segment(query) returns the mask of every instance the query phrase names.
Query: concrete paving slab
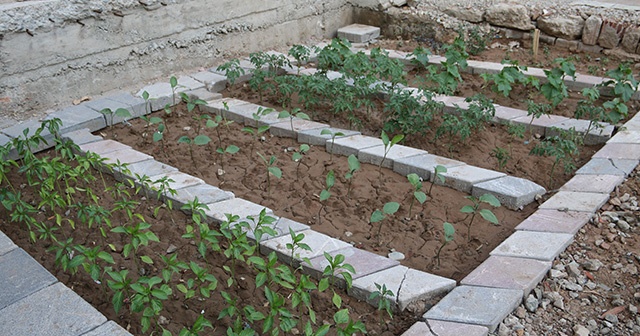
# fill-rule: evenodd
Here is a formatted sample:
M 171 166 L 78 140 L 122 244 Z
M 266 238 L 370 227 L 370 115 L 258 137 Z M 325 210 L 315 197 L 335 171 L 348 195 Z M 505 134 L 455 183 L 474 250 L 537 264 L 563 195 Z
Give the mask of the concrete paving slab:
M 558 190 L 563 191 L 587 192 L 596 193 L 610 193 L 619 185 L 624 181 L 624 176 L 618 175 L 576 175 Z
M 559 135 L 561 133 L 556 129 L 561 129 L 567 131 L 572 128 L 581 134 L 586 134 L 588 129 L 589 131 L 588 135 L 584 139 L 584 144 L 589 145 L 601 144 L 607 142 L 611 137 L 614 130 L 614 126 L 606 123 L 600 123 L 600 128 L 592 124 L 590 128 L 590 121 L 586 120 L 568 119 L 552 125 L 546 130 L 545 136 L 548 137 Z
M 489 254 L 491 255 L 511 257 L 529 258 L 544 261 L 551 261 L 561 253 L 573 241 L 573 235 L 570 234 L 558 233 L 525 231 L 516 231 Z
M 470 286 L 458 286 L 433 307 L 423 315 L 424 319 L 464 323 L 484 326 L 488 328 L 490 332 L 494 331 L 501 321 L 518 306 L 522 299 L 522 291 L 511 289 L 493 288 Z
M 635 144 L 619 143 L 608 143 L 599 150 L 599 151 L 594 154 L 592 158 L 624 159 L 640 161 L 640 144 L 634 143 Z
M 107 153 L 103 155 L 106 159 L 104 162 L 106 164 L 114 164 L 118 162 L 122 164 L 130 164 L 143 161 L 149 160 L 153 160 L 153 157 L 138 151 L 131 148 L 126 148 L 128 149 L 119 150 Z
M 5 235 L 1 230 L 0 232 L 0 256 L 1 256 L 17 248 L 17 247 L 10 238 Z
M 150 176 L 150 180 L 157 183 L 152 183 L 152 187 L 157 188 L 160 184 L 159 180 L 163 179 L 166 176 L 169 182 L 169 187 L 177 191 L 177 190 L 188 187 L 202 184 L 206 183 L 201 179 L 178 171 L 165 174 Z
M 327 129 L 333 134 L 342 133 L 343 135 L 336 136 L 336 139 L 355 135 L 359 135 L 362 133 L 355 131 L 342 129 L 330 127 L 319 129 L 314 129 L 302 130 L 298 132 L 298 136 L 297 140 L 302 143 L 306 143 L 310 145 L 325 146 L 327 140 L 331 139 L 332 136 L 329 134 L 321 134 L 322 130 Z
M 172 93 L 174 92 L 171 87 L 169 81 L 156 83 L 143 88 L 135 95 L 138 97 L 142 97 L 143 92 L 146 91 L 149 95 L 149 101 L 151 104 L 152 111 L 157 111 L 162 109 L 167 105 L 172 106 L 180 102 L 179 93 L 204 87 L 204 84 L 188 76 L 182 76 L 177 79 L 178 84 L 175 90 L 175 95 Z
M 591 193 L 567 191 L 560 191 L 539 206 L 539 209 L 551 209 L 573 211 L 580 211 L 594 213 L 604 205 L 609 198 L 609 193 Z
M 103 138 L 99 136 L 93 135 L 88 128 L 84 128 L 75 131 L 64 133 L 62 134 L 62 138 L 66 140 L 71 140 L 77 145 L 81 145 L 103 140 Z
M 57 279 L 36 261 L 23 250 L 18 247 L 5 254 L 0 255 L 0 284 L 0 311 L 4 308 L 40 290 L 57 282 Z
M 34 135 L 37 129 L 41 128 L 41 122 L 34 120 L 29 120 L 24 122 L 16 124 L 8 128 L 2 130 L 0 131 L 10 138 L 20 138 L 24 139 L 23 131 L 28 129 L 27 137 L 29 137 Z M 54 137 L 47 129 L 43 129 L 40 135 L 44 138 L 44 142 L 39 144 L 36 148 L 32 148 L 33 152 L 38 152 L 51 147 L 54 145 Z
M 130 149 L 131 147 L 118 142 L 113 140 L 103 140 L 101 141 L 93 142 L 81 145 L 80 144 L 80 149 L 84 152 L 92 152 L 102 156 L 106 154 L 120 150 Z
M 132 119 L 134 116 L 134 112 L 129 109 L 127 105 L 118 101 L 104 97 L 99 99 L 86 102 L 78 106 L 85 106 L 91 109 L 99 114 L 103 117 L 105 124 L 102 128 L 112 125 L 116 125 L 126 120 Z M 116 110 L 122 108 L 127 110 L 131 116 L 126 117 L 115 115 Z M 101 113 L 104 109 L 108 109 L 112 111 L 112 115 Z M 144 104 L 142 107 L 144 108 Z M 140 114 L 136 115 L 139 116 Z
M 504 176 L 499 178 L 479 183 L 473 185 L 471 195 L 478 197 L 486 193 L 492 194 L 500 201 L 502 205 L 512 210 L 516 210 L 534 201 L 537 195 L 542 195 L 546 193 L 546 189 L 535 183 L 528 180 L 511 176 Z
M 351 274 L 354 280 L 395 266 L 399 265 L 399 262 L 364 250 L 349 246 L 339 250 L 328 252 L 328 254 L 334 257 L 341 253 L 345 258 L 344 264 L 350 264 L 355 269 L 355 273 Z M 303 263 L 303 269 L 305 269 L 305 273 L 309 274 L 317 279 L 321 279 L 324 269 L 330 264 L 324 255 L 320 255 L 310 260 L 311 264 Z M 342 288 L 347 288 L 346 283 L 341 275 L 337 274 L 335 284 Z M 343 269 L 339 269 L 336 273 L 346 271 Z
M 272 227 L 276 232 L 275 236 L 270 236 L 269 239 L 291 234 L 290 233 L 289 229 L 293 230 L 294 232 L 298 232 L 311 229 L 308 225 L 300 223 L 296 221 L 282 217 L 279 217 L 275 223 Z M 248 234 L 248 238 L 255 239 L 253 234 Z
M 298 133 L 302 131 L 319 129 L 320 130 L 324 129 L 329 128 L 329 125 L 322 123 L 296 118 L 292 122 L 288 120 L 279 122 L 270 125 L 269 131 L 272 135 L 280 137 L 285 137 L 297 139 L 298 137 Z M 292 123 L 293 125 L 293 131 L 292 128 Z
M 6 157 L 4 157 L 0 156 L 0 159 L 5 160 L 17 160 L 19 157 L 16 149 L 12 146 L 8 153 Z M 4 147 L 5 146 L 12 141 L 12 139 L 5 135 L 1 133 L 0 134 L 0 146 Z
M 446 167 L 448 169 L 459 166 L 465 165 L 465 163 L 460 161 L 450 159 L 443 157 L 430 154 L 423 155 L 420 155 L 396 159 L 393 166 L 394 173 L 395 172 L 405 176 L 414 173 L 423 178 L 423 180 L 428 181 L 433 180 L 431 176 L 435 170 L 435 167 L 439 165 Z
M 179 208 L 197 198 L 199 203 L 206 204 L 210 204 L 230 199 L 235 197 L 233 193 L 207 184 L 200 184 L 183 188 L 177 190 L 175 195 L 169 195 L 168 197 L 174 201 L 174 208 Z
M 512 120 L 518 118 L 527 117 L 527 111 L 508 107 L 497 105 L 495 105 L 495 114 L 494 118 L 497 122 L 509 124 Z
M 367 163 L 378 166 L 382 162 L 382 166 L 386 168 L 392 169 L 395 161 L 399 159 L 420 155 L 428 154 L 428 152 L 423 150 L 401 145 L 393 145 L 387 154 L 383 162 L 384 153 L 385 149 L 384 146 L 376 146 L 363 149 L 358 152 L 358 158 L 361 163 Z
M 534 213 L 518 225 L 515 229 L 525 231 L 534 231 L 556 233 L 564 233 L 574 235 L 590 220 L 593 214 L 587 212 L 565 211 L 539 209 Z
M 237 105 L 245 105 L 250 103 L 248 102 L 233 98 L 221 98 L 223 99 L 218 99 L 207 102 L 207 105 L 201 106 L 201 110 L 211 113 L 224 116 L 226 119 L 231 120 L 242 123 L 245 118 L 237 118 L 237 120 L 231 119 L 233 116 L 229 114 L 227 108 L 226 110 L 225 105 L 230 108 Z
M 369 302 L 374 305 L 377 305 L 377 300 L 369 300 L 370 293 L 377 291 L 376 283 L 380 285 L 385 285 L 388 289 L 394 293 L 394 297 L 387 297 L 399 311 L 406 309 L 410 304 L 422 301 L 427 301 L 444 294 L 454 288 L 456 284 L 455 280 L 450 279 L 398 265 L 354 280 L 353 287 L 349 290 L 349 294 L 361 300 Z
M 626 159 L 593 158 L 576 171 L 576 175 L 586 175 L 591 176 L 596 175 L 609 175 L 626 176 L 632 172 L 638 164 L 638 160 Z
M 565 117 L 554 115 L 547 116 L 542 116 L 539 118 L 534 118 L 532 123 L 532 116 L 525 116 L 517 118 L 511 120 L 512 123 L 519 124 L 531 129 L 532 132 L 537 134 L 544 135 L 546 134 L 546 130 L 555 124 L 565 121 L 570 119 Z
M 552 266 L 550 261 L 541 261 L 532 259 L 497 256 L 491 256 L 460 281 L 461 285 L 477 286 L 514 289 L 523 291 L 523 299 L 525 299 L 528 295 L 544 277 L 546 273 Z
M 128 168 L 131 174 L 130 178 L 132 178 L 137 181 L 138 180 L 137 176 L 142 177 L 146 175 L 148 177 L 154 176 L 155 177 L 159 176 L 161 177 L 167 174 L 178 171 L 178 169 L 158 161 L 154 160 L 148 160 L 130 164 Z
M 330 139 L 326 141 L 325 145 L 328 152 L 339 155 L 348 156 L 352 154 L 357 156 L 360 150 L 368 148 L 382 145 L 382 140 L 378 138 L 361 135 L 354 135 L 352 136 L 337 138 L 333 141 Z
M 209 71 L 204 71 L 196 73 L 189 75 L 189 76 L 200 82 L 204 84 L 206 89 L 211 92 L 219 92 L 225 89 L 227 85 L 227 77 L 223 75 L 214 73 Z
M 60 282 L 44 288 L 21 300 L 16 302 L 0 311 L 0 335 L 27 336 L 37 335 L 44 336 L 77 336 L 92 330 L 106 322 L 106 318 L 89 304 Z
M 471 193 L 473 186 L 476 184 L 505 176 L 507 174 L 486 169 L 468 165 L 462 165 L 449 168 L 446 172 L 441 175 L 445 178 L 444 184 L 439 180 L 435 181 L 436 184 L 449 186 L 454 189 L 468 193 Z M 430 176 L 430 180 L 434 182 L 434 176 Z
M 607 142 L 610 143 L 619 143 L 636 144 L 640 143 L 640 132 L 637 130 L 622 130 L 618 132 Z
M 151 106 L 142 98 L 134 96 L 127 92 L 117 93 L 118 94 L 110 95 L 105 97 L 106 99 L 114 101 L 118 103 L 123 107 L 129 110 L 133 117 L 137 117 L 151 113 Z M 118 123 L 122 121 L 122 117 L 116 116 L 114 119 L 114 123 Z
M 228 200 L 220 201 L 215 203 L 207 204 L 210 209 L 205 211 L 205 214 L 215 222 L 221 223 L 227 220 L 225 214 L 239 215 L 241 219 L 249 216 L 258 216 L 262 210 L 266 208 L 267 210 L 267 214 L 273 214 L 272 210 L 261 205 L 239 198 L 233 198 Z
M 185 91 L 185 94 L 194 100 L 199 99 L 205 101 L 209 101 L 222 98 L 222 96 L 220 93 L 208 91 L 206 88 L 201 88 L 193 90 Z
M 277 253 L 280 261 L 291 264 L 292 262 L 294 267 L 298 267 L 305 258 L 309 259 L 321 255 L 325 252 L 330 252 L 351 246 L 347 243 L 312 230 L 307 230 L 296 233 L 304 235 L 302 242 L 308 245 L 311 249 L 310 251 L 298 249 L 294 251 L 293 263 L 291 257 L 291 250 L 287 249 L 286 245 L 292 242 L 290 235 L 285 235 L 264 241 L 260 245 L 260 249 L 263 254 L 269 254 L 272 250 Z
M 93 132 L 102 129 L 106 127 L 106 120 L 104 115 L 82 104 L 80 105 L 67 107 L 47 115 L 46 119 L 50 120 L 58 117 L 62 122 L 60 128 L 60 133 L 66 133 L 81 129 L 86 128 Z
M 123 328 L 116 323 L 112 321 L 108 321 L 97 328 L 93 330 L 82 335 L 83 336 L 133 336 Z
M 444 321 L 432 320 L 427 320 L 428 324 L 422 321 L 417 322 L 401 335 L 404 336 L 480 336 L 484 336 L 488 335 L 488 328 L 483 326 Z

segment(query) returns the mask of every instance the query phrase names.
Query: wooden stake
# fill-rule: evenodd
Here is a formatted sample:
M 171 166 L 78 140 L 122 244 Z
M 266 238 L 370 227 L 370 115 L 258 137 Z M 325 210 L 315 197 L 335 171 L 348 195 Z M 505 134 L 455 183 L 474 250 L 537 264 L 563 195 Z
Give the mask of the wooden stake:
M 533 53 L 534 61 L 537 61 L 538 54 L 539 48 L 540 29 L 535 29 L 533 36 Z

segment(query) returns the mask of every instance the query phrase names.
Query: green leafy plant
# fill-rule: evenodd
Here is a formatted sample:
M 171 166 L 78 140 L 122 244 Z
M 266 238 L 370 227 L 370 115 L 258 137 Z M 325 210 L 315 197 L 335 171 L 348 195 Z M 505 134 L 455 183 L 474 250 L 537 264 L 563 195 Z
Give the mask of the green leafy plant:
M 437 265 L 439 268 L 440 264 L 440 256 L 441 252 L 445 246 L 449 243 L 454 240 L 455 232 L 455 228 L 451 223 L 445 222 L 443 224 L 443 234 L 444 232 L 442 243 L 438 250 L 436 254 Z
M 466 46 L 464 41 L 459 35 L 451 45 L 445 45 L 444 47 L 446 60 L 442 61 L 440 65 L 431 65 L 427 68 L 428 70 L 426 81 L 433 84 L 431 88 L 435 92 L 448 95 L 453 95 L 456 91 L 459 83 L 463 81 L 459 71 L 466 69 L 469 55 L 466 51 Z
M 301 144 L 298 150 L 299 151 L 294 151 L 292 155 L 292 160 L 297 163 L 296 164 L 296 179 L 300 178 L 299 177 L 299 168 L 303 158 L 306 153 L 310 150 L 310 146 L 306 144 Z
M 318 224 L 322 223 L 321 222 L 321 214 L 326 205 L 326 201 L 331 197 L 331 193 L 330 191 L 333 186 L 334 186 L 335 182 L 335 174 L 333 170 L 330 170 L 327 174 L 325 179 L 325 183 L 326 187 L 320 192 L 319 199 L 321 206 L 318 212 Z
M 113 125 L 114 116 L 117 116 L 125 119 L 133 117 L 132 116 L 128 109 L 123 108 L 119 108 L 114 111 L 113 110 L 109 108 L 105 108 L 100 111 L 100 113 L 104 115 L 107 120 L 107 126 L 112 127 Z
M 527 76 L 522 72 L 527 70 L 527 67 L 519 66 L 518 61 L 503 60 L 501 63 L 505 65 L 499 73 L 492 74 L 488 73 L 481 74 L 481 77 L 487 82 L 493 82 L 492 88 L 496 91 L 502 93 L 505 97 L 509 97 L 510 93 L 513 89 L 513 85 L 519 83 L 525 85 L 531 84 L 535 88 L 539 88 L 540 85 L 538 79 L 532 76 Z
M 575 76 L 576 70 L 575 66 L 570 59 L 558 58 L 553 61 L 559 66 L 553 68 L 550 70 L 544 70 L 546 77 L 546 82 L 540 85 L 540 91 L 547 100 L 551 103 L 554 108 L 560 104 L 564 99 L 568 97 L 568 89 L 564 81 L 566 76 L 571 76 L 575 81 Z
M 492 157 L 493 155 L 496 159 L 498 163 L 499 170 L 503 170 L 511 158 L 510 151 L 502 147 L 496 146 L 492 151 Z
M 353 266 L 345 262 L 345 256 L 341 254 L 337 254 L 335 257 L 324 251 L 324 256 L 328 263 L 325 267 L 323 271 L 323 276 L 328 277 L 331 284 L 333 278 L 340 276 L 345 280 L 348 289 L 352 287 L 353 274 L 357 273 L 356 272 Z M 336 297 L 335 293 L 333 297 Z
M 383 221 L 386 217 L 395 214 L 399 209 L 400 205 L 396 202 L 388 202 L 383 206 L 382 210 L 376 209 L 372 214 L 369 220 L 370 224 L 379 223 L 376 235 L 380 244 L 381 239 L 380 235 Z
M 485 208 L 481 208 L 482 204 L 487 204 L 495 208 L 499 207 L 501 206 L 500 202 L 496 197 L 491 194 L 484 194 L 478 197 L 474 196 L 466 196 L 465 198 L 469 200 L 474 204 L 470 205 L 466 205 L 461 208 L 460 212 L 467 214 L 471 214 L 471 217 L 467 226 L 467 240 L 471 242 L 471 227 L 477 214 L 478 214 L 484 219 L 495 225 L 499 224 L 498 220 L 494 213 L 489 209 Z
M 201 99 L 197 98 L 195 98 L 181 91 L 180 96 L 182 100 L 186 105 L 188 113 L 192 113 L 194 109 L 195 110 L 196 107 L 205 105 L 208 103 L 207 102 Z
M 240 65 L 240 61 L 237 59 L 233 59 L 221 65 L 216 68 L 217 71 L 223 71 L 228 82 L 230 86 L 233 86 L 238 79 L 245 74 L 245 70 Z
M 291 130 L 293 132 L 295 132 L 294 126 L 293 124 L 294 118 L 298 118 L 304 120 L 310 120 L 309 116 L 298 108 L 294 108 L 293 110 L 289 111 L 284 110 L 280 112 L 279 111 L 278 118 L 289 118 L 290 122 Z
M 431 197 L 432 193 L 433 186 L 435 185 L 436 181 L 438 181 L 442 184 L 444 184 L 445 180 L 445 176 L 442 174 L 447 172 L 447 168 L 444 166 L 440 165 L 436 165 L 432 174 L 431 182 L 432 181 L 431 185 L 427 194 Z
M 394 135 L 391 139 L 383 129 L 381 132 L 381 139 L 383 143 L 384 147 L 384 152 L 383 157 L 381 161 L 378 166 L 378 169 L 381 175 L 382 171 L 381 170 L 384 163 L 390 150 L 391 150 L 393 146 L 397 144 L 404 139 L 404 134 L 400 134 Z
M 188 145 L 189 147 L 189 153 L 193 163 L 194 163 L 195 166 L 197 163 L 194 156 L 193 151 L 193 145 L 202 146 L 206 145 L 212 140 L 206 135 L 201 134 L 196 136 L 193 138 L 188 137 L 190 136 L 183 136 L 178 139 L 178 143 L 184 143 Z
M 356 172 L 361 168 L 360 162 L 354 154 L 350 154 L 347 160 L 349 168 L 348 172 L 345 174 L 345 178 L 348 182 L 347 197 L 350 197 L 350 192 L 352 188 L 352 181 Z
M 603 107 L 608 110 L 608 118 L 613 123 L 617 123 L 628 115 L 628 108 L 626 104 L 638 90 L 639 86 L 639 81 L 633 76 L 633 72 L 628 63 L 622 63 L 615 69 L 610 70 L 606 73 L 611 79 L 602 83 L 601 86 L 608 87 L 613 86 L 613 91 L 615 98 L 604 103 Z
M 549 189 L 553 189 L 553 180 L 555 168 L 559 164 L 563 165 L 565 173 L 570 173 L 575 169 L 574 158 L 579 152 L 579 147 L 581 143 L 581 138 L 577 132 L 572 128 L 569 130 L 562 130 L 555 127 L 551 129 L 558 134 L 544 139 L 533 148 L 531 150 L 529 154 L 541 156 L 550 156 L 554 157 L 554 162 L 549 173 L 550 178 L 549 185 Z
M 333 132 L 329 129 L 323 129 L 320 134 L 323 135 L 330 135 L 331 139 L 331 145 L 329 150 L 330 154 L 330 160 L 332 163 L 333 159 L 333 149 L 336 137 L 342 136 L 346 135 L 344 133 L 339 131 L 335 132 Z
M 416 173 L 412 173 L 407 175 L 407 179 L 412 186 L 413 187 L 412 191 L 412 195 L 410 203 L 409 212 L 409 218 L 413 217 L 412 216 L 412 210 L 414 202 L 416 199 L 420 204 L 424 204 L 427 200 L 427 195 L 421 190 L 423 186 L 422 185 L 422 180 Z
M 472 97 L 465 98 L 465 102 L 470 103 L 466 109 L 456 107 L 456 114 L 444 114 L 442 123 L 436 130 L 436 139 L 447 133 L 449 140 L 449 147 L 453 149 L 453 139 L 455 135 L 464 143 L 471 135 L 483 129 L 486 123 L 490 122 L 495 115 L 495 107 L 489 98 L 481 94 L 477 94 Z
M 288 50 L 288 55 L 294 58 L 296 62 L 297 70 L 297 75 L 301 74 L 300 73 L 300 67 L 308 62 L 310 55 L 311 50 L 307 47 L 302 45 L 294 45 Z
M 372 301 L 377 301 L 377 310 L 380 312 L 386 312 L 390 318 L 393 318 L 392 308 L 390 300 L 387 298 L 391 298 L 395 296 L 393 292 L 385 286 L 387 284 L 383 284 L 373 283 L 376 287 L 376 291 L 371 292 L 368 299 Z
M 272 155 L 268 160 L 266 157 L 259 153 L 257 153 L 260 158 L 261 158 L 267 169 L 266 183 L 266 187 L 265 189 L 269 194 L 270 190 L 270 176 L 272 175 L 277 178 L 280 179 L 282 176 L 282 172 L 280 168 L 275 166 L 274 165 L 277 160 L 277 158 Z

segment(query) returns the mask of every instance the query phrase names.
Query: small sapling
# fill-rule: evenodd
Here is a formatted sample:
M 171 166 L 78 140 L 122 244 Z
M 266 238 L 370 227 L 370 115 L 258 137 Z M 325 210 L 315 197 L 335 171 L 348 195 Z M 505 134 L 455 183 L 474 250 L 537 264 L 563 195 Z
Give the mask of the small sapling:
M 472 196 L 467 196 L 464 198 L 471 200 L 473 203 L 473 205 L 466 205 L 461 208 L 460 212 L 468 214 L 472 214 L 470 220 L 467 226 L 467 240 L 471 242 L 471 227 L 474 220 L 477 214 L 480 214 L 480 216 L 491 223 L 495 225 L 499 225 L 499 221 L 493 212 L 489 209 L 485 208 L 481 209 L 482 202 L 496 208 L 501 206 L 500 201 L 496 197 L 491 194 L 484 194 L 478 197 Z

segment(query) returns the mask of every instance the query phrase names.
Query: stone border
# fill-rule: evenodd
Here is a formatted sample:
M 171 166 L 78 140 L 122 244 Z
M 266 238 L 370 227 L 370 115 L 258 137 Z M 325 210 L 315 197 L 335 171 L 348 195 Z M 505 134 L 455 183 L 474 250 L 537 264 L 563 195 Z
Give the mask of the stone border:
M 522 299 L 547 271 L 552 260 L 571 242 L 573 235 L 609 197 L 609 193 L 631 170 L 620 170 L 617 165 L 604 166 L 602 161 L 628 163 L 628 167 L 637 165 L 640 157 L 640 115 L 635 115 L 625 126 L 625 131 L 613 137 L 590 161 L 595 168 L 576 173 L 575 177 L 563 186 L 563 190 L 543 204 L 540 209 L 517 227 L 515 233 L 493 251 L 487 260 L 462 281 L 464 285 L 451 292 L 423 316 L 424 320 L 415 324 L 405 335 L 422 334 L 431 327 L 441 335 L 458 335 L 461 329 L 470 334 L 487 335 Z M 249 214 L 263 207 L 236 198 L 185 174 L 180 173 L 142 153 L 135 154 L 127 147 L 92 135 L 82 128 L 97 130 L 106 126 L 106 121 L 95 117 L 100 105 L 125 100 L 130 109 L 147 110 L 144 101 L 126 94 L 96 100 L 71 115 L 81 119 L 69 119 L 70 124 L 64 125 L 63 130 L 69 132 L 67 136 L 81 143 L 83 149 L 94 149 L 113 160 L 127 161 L 140 172 L 152 169 L 160 174 L 175 174 L 171 177 L 179 181 L 177 202 L 203 191 L 212 198 L 212 205 L 237 200 L 241 214 Z M 397 289 L 395 303 L 398 308 L 405 307 L 413 301 L 440 294 L 455 286 L 454 280 L 438 277 L 434 278 L 427 273 L 409 269 L 388 261 L 377 273 L 359 273 L 353 283 L 359 285 L 350 291 L 353 296 L 363 299 L 373 290 L 372 284 L 388 278 L 390 288 Z M 313 242 L 326 250 L 334 252 L 339 250 L 349 255 L 347 262 L 360 265 L 369 265 L 359 252 L 339 241 L 307 229 L 303 224 L 280 218 L 276 224 L 282 233 L 289 227 L 314 237 Z M 192 94 L 197 90 L 222 86 L 215 79 L 196 83 L 184 78 L 185 92 Z M 265 241 L 260 250 L 282 251 L 287 238 L 283 235 Z M 6 143 L 15 132 L 39 124 L 34 120 L 1 131 L 7 136 L 0 137 L 0 144 Z M 97 332 L 113 326 L 97 313 L 96 317 L 87 319 L 84 323 L 91 323 Z M 6 255 L 16 249 L 15 245 L 0 233 L 0 255 Z M 28 297 L 0 309 L 0 319 L 12 315 L 18 304 L 26 304 Z M 46 291 L 65 292 L 67 288 L 60 284 L 39 290 L 34 289 L 31 295 L 49 295 Z M 171 100 L 172 93 L 159 90 L 151 98 Z M 80 308 L 84 313 L 93 309 L 75 301 L 71 293 L 70 306 Z M 307 136 L 318 128 L 305 129 L 301 126 L 298 136 Z M 500 298 L 510 304 L 495 304 L 495 298 Z M 602 189 L 593 186 L 592 179 L 597 179 Z M 14 325 L 8 322 L 0 325 L 10 327 L 14 335 Z M 412 286 L 406 286 L 408 279 L 416 279 Z M 220 218 L 211 214 L 211 220 L 216 221 Z M 122 172 L 121 178 L 133 177 Z M 523 239 L 534 244 L 522 245 Z M 478 308 L 473 310 L 465 309 L 474 305 Z M 310 273 L 318 266 L 311 266 Z M 574 196 L 585 197 L 584 201 Z M 372 258 L 381 258 L 375 254 Z

